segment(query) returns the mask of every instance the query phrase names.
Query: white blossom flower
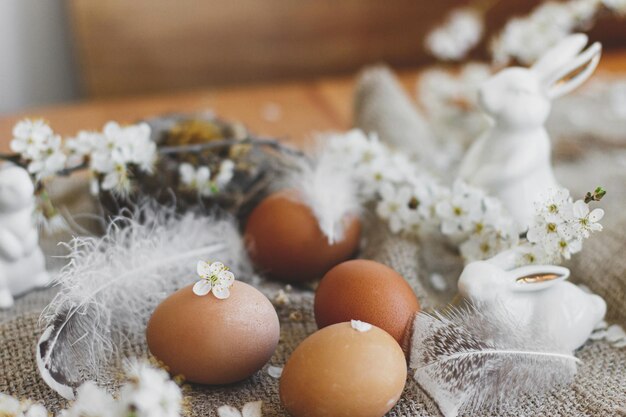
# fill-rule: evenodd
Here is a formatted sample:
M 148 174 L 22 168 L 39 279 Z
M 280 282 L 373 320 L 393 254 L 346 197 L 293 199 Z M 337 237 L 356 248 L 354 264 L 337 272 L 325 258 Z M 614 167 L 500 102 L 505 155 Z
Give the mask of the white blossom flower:
M 112 190 L 123 195 L 130 191 L 130 175 L 129 166 L 133 165 L 145 172 L 151 173 L 157 156 L 156 145 L 150 138 L 150 127 L 144 123 L 123 127 L 115 122 L 108 122 L 104 127 L 101 139 L 95 142 L 95 147 L 90 156 L 90 167 L 93 172 L 103 177 L 101 185 L 102 190 Z M 100 187 L 93 187 L 92 190 L 96 190 Z
M 626 333 L 620 325 L 614 324 L 607 328 L 606 333 L 606 340 L 610 343 L 615 347 L 619 348 L 626 347 Z
M 63 152 L 61 148 L 61 138 L 57 135 L 50 135 L 47 139 L 43 148 L 39 152 L 39 154 L 33 157 L 27 168 L 30 173 L 35 175 L 38 180 L 40 180 L 56 174 L 58 172 L 64 169 L 67 157 Z
M 545 221 L 559 224 L 563 222 L 568 213 L 568 208 L 571 204 L 572 200 L 568 189 L 562 188 L 558 189 L 551 189 L 541 195 L 538 201 L 534 203 L 537 214 L 545 218 Z
M 370 143 L 367 137 L 361 129 L 353 129 L 342 134 L 332 134 L 324 138 L 324 145 L 330 152 L 332 154 L 337 156 L 339 166 L 345 166 L 345 164 L 352 166 L 360 159 L 361 155 L 369 149 Z
M 575 234 L 585 238 L 588 238 L 592 232 L 602 231 L 603 227 L 599 222 L 604 216 L 604 210 L 597 208 L 591 211 L 590 212 L 589 205 L 582 200 L 578 200 L 571 205 L 571 215 L 573 219 L 571 225 Z
M 217 175 L 215 179 L 215 183 L 218 189 L 221 189 L 227 184 L 231 181 L 234 175 L 235 164 L 232 160 L 226 159 L 221 162 L 219 170 Z
M 99 143 L 104 140 L 102 134 L 98 132 L 84 131 L 80 131 L 76 137 L 67 139 L 65 142 L 65 148 L 68 158 L 67 165 L 71 167 L 78 166 L 84 162 L 86 157 L 90 155 L 96 148 Z
M 594 19 L 600 9 L 601 3 L 616 13 L 626 13 L 626 0 L 571 0 L 563 2 L 549 1 L 543 3 L 536 7 L 528 17 L 511 19 L 492 43 L 492 51 L 496 62 L 503 64 L 508 62 L 513 58 L 527 65 L 531 64 L 539 58 L 549 48 L 577 29 L 586 30 L 589 23 Z
M 450 148 L 446 153 L 449 158 L 460 157 L 463 147 L 467 145 L 482 133 L 489 125 L 488 120 L 480 109 L 478 103 L 478 90 L 480 86 L 491 74 L 491 69 L 487 64 L 469 63 L 462 67 L 459 72 L 450 72 L 439 69 L 426 70 L 419 78 L 418 91 L 418 99 L 423 107 L 434 132 L 440 140 Z
M 60 136 L 54 134 L 51 128 L 44 122 L 40 120 L 32 120 L 26 119 L 17 123 L 13 130 L 13 139 L 10 144 L 11 149 L 15 152 L 19 153 L 22 158 L 28 162 L 27 170 L 39 180 L 41 180 L 55 174 L 65 168 L 66 157 L 61 148 L 61 140 Z
M 180 417 L 182 410 L 182 394 L 180 388 L 174 381 L 170 380 L 168 374 L 164 370 L 152 367 L 148 363 L 140 361 L 132 361 L 126 364 L 128 381 L 120 390 L 119 406 L 124 416 L 131 414 L 136 417 Z
M 359 189 L 361 196 L 365 199 L 369 199 L 376 195 L 384 184 L 388 182 L 397 183 L 402 181 L 403 177 L 403 172 L 394 163 L 392 155 L 387 147 L 381 143 L 376 135 L 372 134 L 365 143 L 362 143 L 351 151 L 355 157 L 353 161 L 355 178 L 360 185 Z M 350 168 L 347 161 L 344 160 L 339 166 Z M 337 156 L 341 159 L 341 154 Z
M 481 17 L 477 12 L 470 8 L 461 8 L 452 12 L 444 24 L 428 34 L 425 41 L 426 47 L 434 56 L 442 60 L 460 60 L 480 41 L 484 29 Z
M 487 259 L 496 255 L 501 250 L 497 236 L 495 233 L 482 233 L 480 234 L 473 234 L 460 245 L 459 249 L 462 256 L 466 262 Z
M 622 14 L 626 14 L 626 0 L 602 0 L 602 3 L 609 9 L 617 13 Z
M 226 159 L 221 162 L 216 176 L 213 180 L 210 168 L 206 166 L 201 166 L 197 168 L 188 163 L 182 163 L 179 167 L 179 171 L 181 182 L 185 188 L 197 191 L 201 196 L 206 197 L 213 195 L 226 186 L 232 179 L 234 175 L 235 164 L 232 160 Z
M 48 417 L 49 415 L 48 411 L 47 410 L 43 405 L 39 404 L 31 404 L 28 408 L 24 414 L 24 417 Z
M 516 255 L 516 266 L 520 266 L 536 264 L 542 264 L 558 262 L 558 259 L 550 258 L 544 249 L 541 245 L 533 244 L 527 241 L 525 241 L 512 248 Z
M 542 195 L 539 201 L 535 203 L 536 215 L 527 232 L 527 239 L 530 245 L 535 245 L 544 252 L 543 258 L 556 263 L 560 262 L 561 258 L 570 259 L 571 255 L 582 250 L 583 240 L 589 237 L 591 233 L 603 230 L 600 222 L 605 212 L 599 208 L 590 211 L 588 204 L 581 200 L 573 202 L 567 189 L 559 189 L 551 190 L 546 194 Z M 541 257 L 534 254 L 530 258 L 537 258 Z M 527 259 L 528 264 L 534 259 Z
M 131 185 L 128 168 L 126 164 L 119 162 L 114 162 L 111 170 L 105 174 L 101 184 L 102 190 L 114 190 L 121 195 L 125 195 L 129 193 Z
M 441 219 L 442 233 L 453 236 L 462 233 L 471 232 L 475 221 L 480 218 L 482 211 L 482 202 L 485 195 L 479 188 L 472 187 L 461 181 L 456 181 L 453 186 L 449 198 L 441 201 L 436 206 L 436 213 Z
M 241 412 L 236 408 L 232 406 L 228 405 L 224 405 L 218 408 L 217 411 L 218 417 L 262 417 L 262 409 L 263 401 L 255 401 L 253 402 L 249 402 L 244 405 Z
M 0 393 L 0 415 L 10 417 L 19 417 L 23 416 L 23 411 L 20 402 L 15 398 L 6 394 Z
M 13 129 L 13 138 L 10 143 L 11 150 L 21 155 L 24 159 L 29 160 L 36 159 L 47 147 L 47 143 L 50 137 L 54 136 L 54 133 L 47 123 L 40 119 L 33 120 L 29 119 L 25 119 L 18 122 Z
M 87 381 L 80 386 L 77 390 L 76 399 L 68 409 L 61 411 L 59 417 L 82 417 L 86 416 L 93 417 L 118 417 L 118 407 L 113 397 L 105 390 L 96 385 L 94 381 Z
M 403 230 L 410 216 L 410 209 L 409 205 L 413 196 L 411 188 L 407 186 L 395 187 L 389 183 L 384 183 L 380 190 L 381 201 L 377 204 L 376 211 L 378 216 L 387 221 L 390 229 L 393 233 L 397 233 Z
M 556 242 L 562 237 L 568 236 L 567 225 L 562 221 L 557 222 L 546 219 L 546 217 L 538 215 L 531 224 L 527 233 L 527 238 L 531 243 L 544 244 L 550 244 L 546 242 Z
M 196 190 L 202 196 L 209 196 L 213 194 L 214 189 L 211 180 L 211 173 L 209 168 L 205 166 L 194 168 L 190 163 L 182 163 L 179 167 L 179 172 L 182 184 L 189 189 Z
M 571 12 L 574 17 L 578 22 L 577 27 L 585 24 L 595 17 L 595 15 L 598 11 L 599 8 L 602 3 L 602 0 L 570 0 L 567 4 Z
M 199 261 L 197 265 L 197 272 L 201 279 L 193 286 L 193 291 L 196 295 L 201 296 L 207 295 L 208 293 L 213 292 L 214 296 L 219 299 L 225 299 L 229 297 L 230 293 L 230 287 L 232 286 L 235 279 L 234 274 L 220 262 L 209 263 L 204 261 Z

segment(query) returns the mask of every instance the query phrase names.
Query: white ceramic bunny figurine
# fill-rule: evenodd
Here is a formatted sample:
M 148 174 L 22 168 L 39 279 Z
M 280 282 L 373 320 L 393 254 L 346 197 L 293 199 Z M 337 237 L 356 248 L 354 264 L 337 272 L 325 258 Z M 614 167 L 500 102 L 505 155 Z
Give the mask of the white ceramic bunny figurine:
M 34 288 L 44 286 L 49 283 L 49 276 L 45 268 L 45 260 L 42 252 L 38 244 L 38 232 L 33 221 L 34 199 L 34 186 L 28 173 L 22 168 L 12 165 L 0 169 L 0 308 L 10 308 L 14 303 L 13 297 L 24 293 Z
M 510 270 L 505 270 L 499 262 L 503 259 L 495 257 L 491 260 L 474 262 L 467 265 L 460 276 L 458 283 L 459 292 L 467 299 L 479 305 L 490 305 L 490 303 L 500 303 L 523 325 L 533 324 L 533 328 L 553 336 L 555 340 L 562 342 L 564 347 L 572 351 L 583 345 L 597 324 L 603 319 L 606 312 L 606 302 L 597 295 L 588 293 L 566 280 L 569 276 L 569 270 L 563 267 L 548 265 L 536 265 L 520 267 Z
M 585 34 L 575 34 L 569 36 L 547 51 L 531 68 L 511 67 L 500 71 L 485 82 L 479 90 L 479 103 L 483 110 L 494 121 L 491 129 L 471 146 L 460 166 L 459 177 L 468 183 L 482 188 L 492 195 L 498 197 L 522 227 L 528 226 L 534 212 L 533 203 L 543 191 L 558 186 L 551 167 L 551 143 L 544 124 L 550 112 L 551 100 L 572 91 L 590 77 L 599 62 L 602 46 L 597 42 L 582 52 L 588 40 Z

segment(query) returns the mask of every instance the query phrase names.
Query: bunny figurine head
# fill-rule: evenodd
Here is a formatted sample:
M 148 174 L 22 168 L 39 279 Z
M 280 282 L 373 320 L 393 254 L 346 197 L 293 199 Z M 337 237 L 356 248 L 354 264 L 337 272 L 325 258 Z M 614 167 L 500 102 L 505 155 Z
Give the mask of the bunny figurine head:
M 569 269 L 552 265 L 532 265 L 505 271 L 498 263 L 489 261 L 470 262 L 465 268 L 458 281 L 459 293 L 478 306 L 502 305 L 520 324 L 527 327 L 529 331 L 551 336 L 569 350 L 573 351 L 584 344 L 596 325 L 603 319 L 606 312 L 606 303 L 601 297 L 586 292 L 577 286 L 566 281 L 569 276 Z
M 20 167 L 13 165 L 7 165 L 0 168 L 0 213 L 9 213 L 24 209 L 30 206 L 34 203 L 33 192 L 34 194 L 34 185 L 27 171 Z
M 597 42 L 582 52 L 587 43 L 587 36 L 583 34 L 575 34 L 567 37 L 548 50 L 531 68 L 514 67 L 506 68 L 492 77 L 482 85 L 479 91 L 479 102 L 483 110 L 500 124 L 512 127 L 530 128 L 542 126 L 549 115 L 551 100 L 561 96 L 575 89 L 588 79 L 597 66 L 601 53 L 601 45 Z

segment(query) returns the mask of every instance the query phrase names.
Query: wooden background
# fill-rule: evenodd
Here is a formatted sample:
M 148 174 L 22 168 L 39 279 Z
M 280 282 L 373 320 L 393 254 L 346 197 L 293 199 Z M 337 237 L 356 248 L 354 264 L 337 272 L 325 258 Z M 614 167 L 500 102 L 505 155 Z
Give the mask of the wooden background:
M 398 68 L 416 67 L 431 60 L 423 50 L 423 36 L 444 18 L 448 11 L 467 2 L 459 0 L 106 0 L 66 0 L 71 20 L 83 91 L 87 97 L 106 97 L 179 90 L 280 80 L 310 79 L 320 76 L 352 74 L 364 65 L 384 61 Z M 494 4 L 486 16 L 490 31 L 497 30 L 508 17 L 531 10 L 539 0 L 483 0 Z M 626 46 L 626 22 L 604 18 L 590 36 L 604 42 L 605 46 Z
M 211 109 L 224 118 L 243 122 L 256 134 L 277 137 L 298 145 L 304 145 L 314 132 L 319 132 L 349 129 L 353 124 L 352 104 L 356 74 L 346 76 L 304 81 L 248 86 L 209 88 L 186 92 L 122 98 L 93 99 L 79 103 L 58 105 L 34 109 L 9 115 L 0 116 L 0 152 L 7 152 L 13 125 L 25 117 L 40 117 L 48 121 L 56 132 L 66 137 L 74 136 L 81 129 L 98 130 L 109 120 L 115 120 L 121 123 L 131 123 L 143 118 L 174 112 L 199 112 Z M 623 77 L 626 72 L 626 52 L 608 52 L 603 55 L 596 76 L 616 74 Z M 414 96 L 419 69 L 399 71 L 398 79 L 409 94 Z M 280 109 L 280 116 L 273 120 L 266 117 L 266 108 L 270 104 Z

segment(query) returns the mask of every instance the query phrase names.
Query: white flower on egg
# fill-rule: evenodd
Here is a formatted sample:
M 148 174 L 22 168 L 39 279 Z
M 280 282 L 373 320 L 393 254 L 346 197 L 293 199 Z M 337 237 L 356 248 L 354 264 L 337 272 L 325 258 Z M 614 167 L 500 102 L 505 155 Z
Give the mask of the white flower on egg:
M 194 285 L 193 290 L 194 293 L 199 296 L 203 296 L 212 292 L 215 297 L 219 299 L 227 299 L 230 295 L 230 287 L 232 286 L 235 279 L 234 275 L 222 262 L 215 262 L 211 263 L 203 261 L 199 261 L 197 265 L 197 272 L 201 279 Z

